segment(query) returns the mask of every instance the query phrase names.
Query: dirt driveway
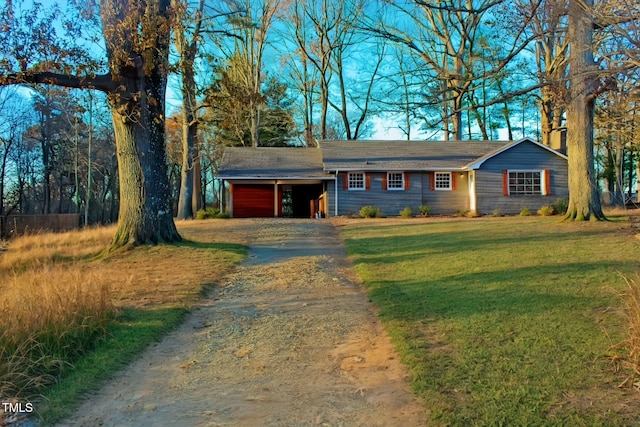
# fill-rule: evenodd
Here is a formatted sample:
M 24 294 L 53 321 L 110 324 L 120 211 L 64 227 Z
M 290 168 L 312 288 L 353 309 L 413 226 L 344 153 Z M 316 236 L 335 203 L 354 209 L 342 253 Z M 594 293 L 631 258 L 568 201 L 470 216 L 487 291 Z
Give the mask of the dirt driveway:
M 378 426 L 424 426 L 423 407 L 411 394 L 396 354 L 359 285 L 354 283 L 338 234 L 327 220 L 264 220 L 237 220 L 251 237 L 250 251 L 248 259 L 203 301 L 181 328 L 147 350 L 139 359 L 118 375 L 98 393 L 89 397 L 74 416 L 59 426 Z

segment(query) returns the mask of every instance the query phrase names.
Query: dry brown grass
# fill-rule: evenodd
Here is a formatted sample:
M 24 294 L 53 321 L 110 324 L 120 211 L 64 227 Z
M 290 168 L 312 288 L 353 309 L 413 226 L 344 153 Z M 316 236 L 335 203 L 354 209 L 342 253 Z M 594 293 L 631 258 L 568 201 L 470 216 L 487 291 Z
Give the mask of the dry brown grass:
M 239 233 L 234 234 L 233 227 L 223 221 L 194 221 L 180 224 L 182 234 L 187 240 L 181 244 L 136 247 L 104 255 L 114 233 L 114 227 L 96 228 L 56 234 L 40 234 L 20 237 L 5 244 L 0 255 L 0 397 L 11 397 L 32 393 L 53 380 L 67 364 L 71 363 L 94 345 L 97 338 L 104 334 L 108 320 L 120 308 L 189 307 L 198 299 L 206 286 L 216 282 L 244 256 L 243 249 L 225 242 L 239 243 Z
M 0 380 L 0 396 L 18 396 L 36 391 L 52 382 L 56 375 L 85 351 L 93 346 L 95 339 L 104 335 L 107 322 L 113 312 L 107 281 L 94 271 L 83 271 L 73 268 L 66 270 L 60 265 L 51 264 L 41 265 L 37 268 L 30 268 L 21 273 L 12 273 L 4 280 L 0 293 Z
M 612 348 L 622 350 L 624 354 L 614 356 L 616 362 L 628 367 L 636 378 L 640 375 L 640 283 L 624 277 L 627 286 L 625 291 L 617 292 L 621 302 L 621 311 L 626 323 L 627 333 L 625 339 Z M 640 389 L 640 382 L 634 384 Z
M 115 231 L 115 226 L 100 227 L 69 231 L 64 233 L 41 233 L 22 236 L 5 243 L 6 250 L 0 253 L 0 275 L 5 271 L 37 266 L 39 264 L 47 265 L 53 261 L 61 261 L 76 260 L 96 255 L 102 250 L 109 245 Z

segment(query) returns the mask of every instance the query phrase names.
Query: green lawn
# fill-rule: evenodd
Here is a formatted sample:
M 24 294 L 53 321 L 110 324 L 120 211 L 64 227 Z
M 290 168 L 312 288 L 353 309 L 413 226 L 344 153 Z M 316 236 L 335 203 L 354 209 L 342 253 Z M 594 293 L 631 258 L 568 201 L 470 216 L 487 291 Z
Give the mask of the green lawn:
M 626 330 L 618 308 L 622 304 L 611 288 L 622 290 L 626 286 L 622 275 L 635 279 L 640 261 L 640 243 L 623 217 L 600 223 L 559 223 L 557 218 L 515 217 L 448 220 L 370 220 L 350 221 L 341 229 L 347 250 L 404 362 L 408 368 L 415 393 L 423 398 L 429 413 L 429 425 L 626 425 L 640 422 L 640 392 L 629 387 L 617 387 L 631 374 L 623 370 L 615 372 L 610 345 L 623 339 Z

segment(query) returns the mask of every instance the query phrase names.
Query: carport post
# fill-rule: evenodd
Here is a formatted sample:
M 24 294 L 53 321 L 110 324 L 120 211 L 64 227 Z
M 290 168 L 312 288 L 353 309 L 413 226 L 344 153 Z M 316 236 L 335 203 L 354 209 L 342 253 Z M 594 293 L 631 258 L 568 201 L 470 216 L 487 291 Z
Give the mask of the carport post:
M 338 182 L 339 172 L 340 171 L 336 170 L 336 177 L 334 183 L 335 189 L 334 187 L 335 192 L 334 190 L 335 197 L 334 195 L 335 201 L 335 205 L 334 210 L 335 214 L 334 216 L 338 217 Z
M 278 217 L 279 209 L 278 187 L 278 182 L 276 179 L 274 182 L 274 217 Z

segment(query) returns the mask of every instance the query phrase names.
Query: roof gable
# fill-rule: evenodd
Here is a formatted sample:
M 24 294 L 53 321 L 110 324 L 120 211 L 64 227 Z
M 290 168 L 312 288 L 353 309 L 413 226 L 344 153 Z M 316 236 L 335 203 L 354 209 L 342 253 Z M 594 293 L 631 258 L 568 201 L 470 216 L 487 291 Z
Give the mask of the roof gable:
M 527 138 L 524 138 L 519 140 L 514 141 L 483 156 L 468 164 L 466 169 L 479 169 L 482 165 L 486 161 L 499 155 L 504 152 L 517 146 L 524 143 L 528 143 L 532 144 L 566 160 L 569 158 L 567 156 L 544 145 L 531 139 Z

